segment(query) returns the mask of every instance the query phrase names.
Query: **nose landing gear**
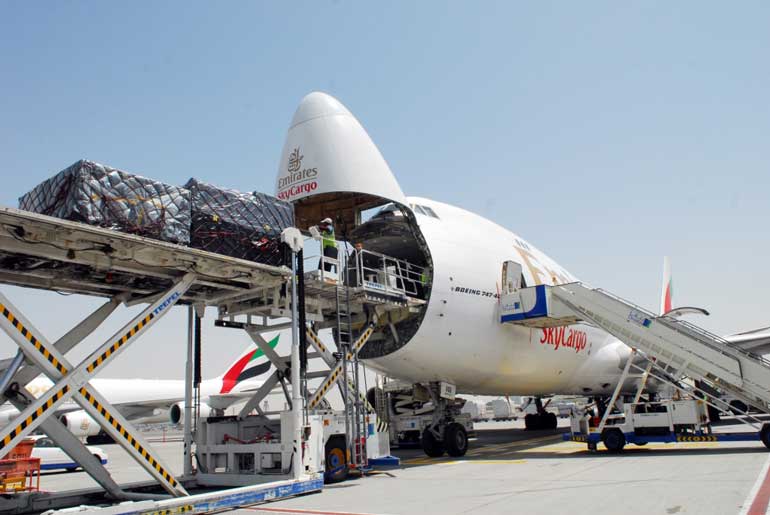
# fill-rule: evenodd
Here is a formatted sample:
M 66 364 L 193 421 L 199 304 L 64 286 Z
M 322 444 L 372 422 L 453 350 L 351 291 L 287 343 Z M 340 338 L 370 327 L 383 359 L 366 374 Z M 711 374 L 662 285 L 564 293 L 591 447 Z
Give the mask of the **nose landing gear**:
M 534 402 L 538 412 L 534 414 L 527 414 L 524 419 L 526 430 L 552 430 L 557 428 L 557 424 L 558 422 L 556 414 L 547 411 L 540 398 L 535 398 Z

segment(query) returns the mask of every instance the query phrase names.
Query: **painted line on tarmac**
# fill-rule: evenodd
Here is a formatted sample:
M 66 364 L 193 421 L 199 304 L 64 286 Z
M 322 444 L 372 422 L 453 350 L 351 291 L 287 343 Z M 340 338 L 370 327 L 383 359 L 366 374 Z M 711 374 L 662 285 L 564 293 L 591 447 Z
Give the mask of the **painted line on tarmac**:
M 471 459 L 469 460 L 457 460 L 449 461 L 438 463 L 438 465 L 446 466 L 447 465 L 470 464 L 523 464 L 527 462 L 527 460 L 521 459 L 483 459 L 479 460 L 475 459 Z
M 561 438 L 561 434 L 556 435 L 551 435 L 516 441 L 508 442 L 501 444 L 489 445 L 468 451 L 467 455 L 475 455 L 481 453 L 506 449 L 511 449 L 526 446 L 530 444 L 541 442 L 556 440 Z
M 326 511 L 310 509 L 290 508 L 274 508 L 253 506 L 255 507 L 246 507 L 242 509 L 259 512 L 280 513 L 291 515 L 293 514 L 298 515 L 385 515 L 383 514 L 376 514 L 353 512 L 331 511 Z
M 739 515 L 763 515 L 767 512 L 768 504 L 770 500 L 770 456 L 768 456 L 759 473 L 756 481 L 743 504 Z

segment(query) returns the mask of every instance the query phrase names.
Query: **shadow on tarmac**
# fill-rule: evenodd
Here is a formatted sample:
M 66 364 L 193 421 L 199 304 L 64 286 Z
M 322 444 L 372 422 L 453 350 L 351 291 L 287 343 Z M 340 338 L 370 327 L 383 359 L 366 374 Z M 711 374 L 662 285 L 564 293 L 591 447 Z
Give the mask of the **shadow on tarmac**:
M 563 441 L 562 434 L 568 432 L 563 428 L 553 430 L 527 431 L 523 429 L 504 429 L 477 430 L 477 438 L 471 440 L 468 453 L 461 457 L 444 456 L 437 458 L 429 458 L 419 449 L 399 449 L 394 451 L 395 455 L 401 458 L 401 468 L 407 468 L 462 461 L 476 462 L 513 462 L 520 460 L 553 459 L 611 459 L 621 457 L 649 458 L 664 456 L 687 455 L 736 455 L 763 452 L 769 452 L 761 442 L 744 442 L 745 446 L 731 446 L 708 442 L 692 442 L 676 444 L 649 444 L 653 447 L 628 444 L 620 454 L 611 454 L 601 447 L 595 452 L 590 452 L 584 444 Z

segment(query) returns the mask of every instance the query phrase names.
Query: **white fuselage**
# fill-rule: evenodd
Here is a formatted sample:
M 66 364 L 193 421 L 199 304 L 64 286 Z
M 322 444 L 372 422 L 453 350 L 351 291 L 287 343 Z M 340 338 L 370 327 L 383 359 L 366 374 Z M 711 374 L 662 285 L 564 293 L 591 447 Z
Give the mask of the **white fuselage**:
M 389 375 L 416 382 L 441 380 L 453 383 L 463 393 L 498 395 L 595 394 L 609 392 L 617 384 L 622 365 L 631 352 L 628 347 L 603 331 L 583 323 L 550 329 L 528 328 L 500 323 L 498 308 L 502 262 L 510 260 L 521 264 L 526 285 L 563 283 L 577 281 L 575 277 L 534 247 L 513 233 L 486 219 L 456 207 L 420 198 L 409 198 L 410 203 L 429 207 L 438 215 L 438 219 L 415 212 L 419 226 L 428 245 L 433 263 L 432 289 L 426 314 L 417 332 L 409 342 L 391 354 L 372 360 L 374 366 Z

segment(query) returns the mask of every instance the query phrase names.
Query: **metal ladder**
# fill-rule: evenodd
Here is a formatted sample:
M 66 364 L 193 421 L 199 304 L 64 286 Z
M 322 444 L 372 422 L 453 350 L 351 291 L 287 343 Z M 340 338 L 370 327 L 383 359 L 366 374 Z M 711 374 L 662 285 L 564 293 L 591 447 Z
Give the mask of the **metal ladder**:
M 350 453 L 350 466 L 362 470 L 367 465 L 366 446 L 366 412 L 359 394 L 360 390 L 359 363 L 358 351 L 352 348 L 354 343 L 351 309 L 350 288 L 349 283 L 347 258 L 338 260 L 338 269 L 339 282 L 336 288 L 336 329 L 338 350 L 341 355 L 343 375 L 340 385 L 345 406 L 345 419 L 347 446 Z

